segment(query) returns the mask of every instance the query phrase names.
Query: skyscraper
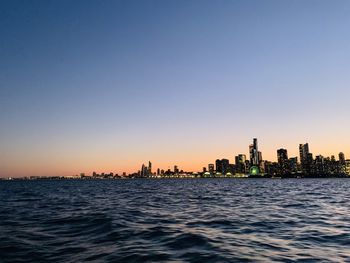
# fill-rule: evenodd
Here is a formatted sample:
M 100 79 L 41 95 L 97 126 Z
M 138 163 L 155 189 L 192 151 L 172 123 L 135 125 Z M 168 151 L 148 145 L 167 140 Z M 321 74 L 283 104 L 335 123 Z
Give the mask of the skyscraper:
M 214 172 L 214 164 L 208 164 L 208 170 L 210 174 L 213 174 Z
M 286 149 L 285 149 L 282 148 L 277 150 L 277 156 L 279 168 L 279 173 L 282 175 L 288 174 L 290 172 L 289 165 L 288 154 Z
M 176 165 L 174 165 L 174 174 L 178 174 L 179 172 L 178 166 Z
M 217 159 L 215 162 L 216 170 L 217 174 L 218 172 L 221 173 L 222 173 L 222 163 L 220 159 Z
M 148 175 L 151 175 L 152 173 L 152 164 L 149 160 L 148 171 Z
M 314 167 L 315 173 L 319 176 L 324 174 L 325 172 L 325 164 L 324 157 L 321 155 L 319 155 L 315 157 L 315 162 Z
M 289 164 L 290 172 L 293 173 L 297 173 L 298 171 L 298 161 L 297 157 L 291 157 L 293 158 L 289 158 Z
M 304 143 L 306 144 L 300 144 L 299 147 L 300 160 L 301 164 L 302 172 L 306 174 L 310 174 L 311 172 L 311 168 L 313 159 L 312 155 L 309 151 L 309 147 L 308 143 Z
M 345 156 L 343 152 L 340 152 L 339 155 L 339 162 L 341 165 L 345 165 Z
M 224 174 L 228 173 L 230 169 L 229 164 L 229 160 L 227 159 L 222 159 L 221 161 L 222 169 L 222 173 Z
M 225 174 L 230 171 L 230 169 L 229 160 L 227 159 L 217 159 L 216 162 L 216 172 L 219 173 Z
M 249 147 L 250 157 L 250 165 L 253 166 L 260 166 L 261 158 L 262 153 L 258 151 L 258 145 L 257 138 L 254 138 L 253 141 L 253 145 L 252 143 Z
M 239 155 L 235 157 L 235 163 L 237 171 L 237 172 L 241 173 L 245 173 L 247 172 L 246 161 L 246 155 L 244 154 L 239 154 Z

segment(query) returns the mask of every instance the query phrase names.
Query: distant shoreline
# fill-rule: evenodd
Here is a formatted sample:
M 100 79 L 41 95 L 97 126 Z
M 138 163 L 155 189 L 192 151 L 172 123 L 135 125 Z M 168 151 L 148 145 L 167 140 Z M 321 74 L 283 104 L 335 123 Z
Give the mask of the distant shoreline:
M 341 179 L 350 179 L 350 176 L 335 176 L 323 177 L 319 176 L 319 177 L 314 176 L 304 177 L 277 177 L 251 176 L 249 177 L 163 177 L 155 178 L 157 177 L 143 178 L 87 178 L 75 178 L 57 177 L 53 177 L 37 178 L 33 179 L 29 178 L 0 178 L 0 181 L 59 181 L 63 180 L 72 181 L 112 181 L 117 180 L 115 181 L 124 180 L 186 180 L 217 179 L 237 179 L 241 180 L 250 179 L 269 179 L 274 180 L 279 179 L 283 180 L 288 179 Z

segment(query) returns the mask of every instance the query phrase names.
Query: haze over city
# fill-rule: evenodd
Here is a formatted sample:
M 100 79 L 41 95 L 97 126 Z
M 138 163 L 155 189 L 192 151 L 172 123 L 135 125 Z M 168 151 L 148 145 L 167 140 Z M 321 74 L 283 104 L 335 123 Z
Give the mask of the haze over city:
M 131 173 L 139 170 L 142 163 L 152 160 L 153 166 L 167 169 L 175 164 L 187 171 L 197 171 L 217 159 L 226 158 L 233 162 L 236 154 L 249 154 L 248 145 L 254 137 L 259 138 L 259 147 L 263 154 L 263 159 L 277 161 L 276 149 L 286 148 L 290 157 L 299 155 L 298 144 L 309 143 L 311 152 L 328 156 L 344 152 L 346 158 L 350 156 L 349 122 L 350 44 L 350 1 L 270 1 L 20 1 L 0 1 L 0 176 L 63 175 L 97 172 Z

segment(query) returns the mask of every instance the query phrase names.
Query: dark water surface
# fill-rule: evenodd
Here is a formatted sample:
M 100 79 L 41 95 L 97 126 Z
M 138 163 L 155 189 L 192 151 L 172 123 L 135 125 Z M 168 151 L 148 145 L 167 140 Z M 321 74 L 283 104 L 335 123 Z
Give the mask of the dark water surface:
M 83 261 L 98 262 L 238 262 L 245 261 L 262 262 L 314 262 L 350 262 L 350 179 L 298 179 L 284 180 L 262 179 L 207 179 L 143 180 L 72 180 L 50 181 L 0 181 L 0 262 L 79 262 Z

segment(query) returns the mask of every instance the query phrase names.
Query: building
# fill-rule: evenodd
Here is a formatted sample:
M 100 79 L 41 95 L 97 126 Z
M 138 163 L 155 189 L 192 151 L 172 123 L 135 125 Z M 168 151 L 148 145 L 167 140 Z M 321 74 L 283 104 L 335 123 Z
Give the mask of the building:
M 348 176 L 350 176 L 350 160 L 348 159 L 349 160 L 345 160 L 345 171 Z
M 257 138 L 254 138 L 253 141 L 253 145 L 252 143 L 249 147 L 250 157 L 250 162 L 251 166 L 258 166 L 260 165 L 260 161 L 261 153 L 259 153 L 258 149 L 258 145 Z
M 314 173 L 319 176 L 322 175 L 324 175 L 326 173 L 325 168 L 325 160 L 323 156 L 322 155 L 318 155 L 315 157 L 314 164 Z
M 235 157 L 235 160 L 236 170 L 239 174 L 240 173 L 246 174 L 247 172 L 246 159 L 246 155 L 244 154 L 240 154 Z
M 271 176 L 275 176 L 279 174 L 279 166 L 277 162 L 275 162 L 265 161 L 264 164 L 264 169 L 265 173 L 266 173 Z
M 284 175 L 289 174 L 290 172 L 289 162 L 287 150 L 282 148 L 277 150 L 277 155 L 279 170 L 279 174 Z
M 143 164 L 142 165 L 140 172 L 140 176 L 143 177 L 148 177 L 152 175 L 152 163 L 149 161 L 148 167 Z
M 229 160 L 227 159 L 217 159 L 216 162 L 216 172 L 218 173 L 225 174 L 230 171 L 230 167 Z
M 340 152 L 339 155 L 339 162 L 341 165 L 345 165 L 345 156 L 343 152 Z
M 304 174 L 311 174 L 312 168 L 313 159 L 312 155 L 309 151 L 309 147 L 308 143 L 304 143 L 306 144 L 300 144 L 299 147 L 300 160 L 301 164 L 301 169 Z
M 217 159 L 215 162 L 216 171 L 218 174 L 218 172 L 222 173 L 222 164 L 220 159 Z
M 214 164 L 208 164 L 208 170 L 210 174 L 214 174 L 214 169 L 215 171 Z
M 291 157 L 293 158 L 289 158 L 289 164 L 290 172 L 293 174 L 297 173 L 299 171 L 298 164 L 298 158 L 296 157 Z
M 148 171 L 148 175 L 152 175 L 152 164 L 149 160 Z

